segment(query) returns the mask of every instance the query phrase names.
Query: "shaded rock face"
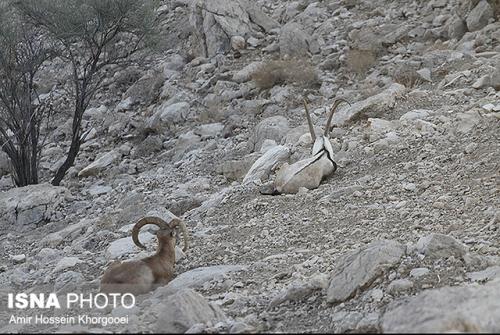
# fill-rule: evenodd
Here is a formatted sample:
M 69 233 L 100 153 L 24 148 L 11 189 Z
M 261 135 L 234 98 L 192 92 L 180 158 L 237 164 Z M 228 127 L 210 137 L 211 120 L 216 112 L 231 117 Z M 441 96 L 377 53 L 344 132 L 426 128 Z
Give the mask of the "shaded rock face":
M 386 271 L 398 264 L 405 251 L 404 246 L 397 242 L 390 240 L 374 241 L 367 246 L 342 257 L 336 265 L 327 292 L 327 302 L 332 303 L 336 303 L 344 301 L 352 297 L 358 290 L 367 288 L 372 282 Z
M 420 333 L 465 332 L 480 332 L 495 333 L 500 331 L 500 320 L 497 315 L 500 308 L 500 281 L 497 280 L 483 286 L 448 287 L 426 291 L 412 298 L 407 302 L 388 310 L 384 315 L 382 324 L 383 332 L 394 333 L 403 333 L 407 332 Z
M 250 37 L 255 32 L 262 31 L 266 32 L 278 26 L 277 22 L 270 18 L 253 4 L 244 0 L 200 0 L 192 2 L 189 20 L 193 29 L 193 36 L 194 54 L 198 56 L 211 57 L 219 53 L 223 53 L 231 48 L 231 38 L 234 36 Z
M 39 224 L 48 221 L 57 214 L 57 208 L 69 195 L 69 191 L 63 187 L 57 187 L 47 184 L 41 184 L 37 185 L 32 185 L 20 188 L 15 188 L 6 192 L 0 193 L 0 222 L 10 224 L 18 224 L 22 225 L 35 224 Z

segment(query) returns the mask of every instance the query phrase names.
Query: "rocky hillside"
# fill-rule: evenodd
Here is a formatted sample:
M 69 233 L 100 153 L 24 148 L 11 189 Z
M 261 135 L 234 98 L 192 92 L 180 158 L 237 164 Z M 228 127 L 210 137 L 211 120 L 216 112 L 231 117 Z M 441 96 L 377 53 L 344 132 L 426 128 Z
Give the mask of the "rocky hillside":
M 0 285 L 2 292 L 97 292 L 103 271 L 112 261 L 139 258 L 152 253 L 157 246 L 153 227 L 139 235 L 149 250 L 141 252 L 130 239 L 130 228 L 142 215 L 169 211 L 185 220 L 192 240 L 187 254 L 179 253 L 174 282 L 138 297 L 135 309 L 94 310 L 95 315 L 129 316 L 129 324 L 116 326 L 8 324 L 11 311 L 0 309 L 0 332 L 68 331 L 93 332 L 100 329 L 127 332 L 423 332 L 468 331 L 500 332 L 500 191 L 500 2 L 496 0 L 382 0 L 266 1 L 178 0 L 164 2 L 158 11 L 162 34 L 162 51 L 145 54 L 145 60 L 125 69 L 114 68 L 84 118 L 84 128 L 90 132 L 77 160 L 59 188 L 44 184 L 14 189 L 4 156 L 0 156 Z M 319 134 L 335 97 L 347 100 L 334 115 L 330 140 L 339 169 L 316 189 L 275 196 L 260 194 L 284 162 L 292 163 L 309 156 L 312 144 L 304 115 L 304 96 Z M 60 114 L 43 154 L 42 179 L 57 169 L 69 145 L 71 126 L 69 115 Z M 47 88 L 54 85 L 51 74 L 68 70 L 55 62 L 44 69 Z M 65 110 L 62 86 L 59 107 Z

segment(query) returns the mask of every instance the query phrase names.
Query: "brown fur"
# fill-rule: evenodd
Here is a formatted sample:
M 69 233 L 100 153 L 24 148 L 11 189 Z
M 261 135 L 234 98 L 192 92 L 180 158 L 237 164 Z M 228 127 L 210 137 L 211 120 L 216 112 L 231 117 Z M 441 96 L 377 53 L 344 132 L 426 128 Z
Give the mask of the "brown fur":
M 156 218 L 146 218 L 139 221 L 133 229 L 134 241 L 137 245 L 142 246 L 138 241 L 137 236 L 138 230 L 134 228 L 149 223 L 158 224 L 160 228 L 157 233 L 158 245 L 157 252 L 153 255 L 140 260 L 122 262 L 118 261 L 113 262 L 104 273 L 101 282 L 101 292 L 108 293 L 131 293 L 136 295 L 146 293 L 159 286 L 165 285 L 173 279 L 175 270 L 175 252 L 176 236 L 175 229 L 179 223 L 183 224 L 178 219 L 174 219 L 174 225 L 170 226 L 160 219 Z M 186 243 L 184 250 L 187 250 L 187 236 L 185 233 L 184 238 Z

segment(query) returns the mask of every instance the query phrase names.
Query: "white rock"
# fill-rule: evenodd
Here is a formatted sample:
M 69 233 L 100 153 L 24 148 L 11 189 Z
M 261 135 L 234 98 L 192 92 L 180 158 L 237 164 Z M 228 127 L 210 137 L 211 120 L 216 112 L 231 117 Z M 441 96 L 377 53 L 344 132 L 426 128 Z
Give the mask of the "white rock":
M 243 83 L 249 81 L 251 78 L 253 73 L 262 66 L 263 63 L 259 61 L 255 61 L 247 65 L 240 70 L 234 74 L 232 80 L 238 83 Z
M 388 293 L 393 294 L 402 292 L 406 291 L 410 289 L 414 286 L 413 282 L 407 279 L 399 279 L 393 281 L 388 285 L 387 290 Z
M 410 271 L 410 276 L 416 278 L 422 277 L 423 276 L 429 273 L 431 271 L 427 268 L 415 268 Z
M 482 282 L 488 281 L 496 278 L 500 278 L 500 266 L 496 265 L 497 266 L 492 266 L 485 269 L 481 271 L 475 272 L 467 273 L 467 279 L 468 277 L 471 281 Z
M 244 37 L 240 36 L 232 36 L 231 39 L 231 47 L 235 50 L 241 50 L 245 48 L 246 47 L 246 43 Z
M 277 146 L 277 144 L 274 140 L 268 139 L 266 139 L 262 144 L 260 151 L 261 154 L 263 154 L 273 147 Z
M 430 112 L 431 111 L 420 109 L 418 110 L 413 110 L 402 115 L 400 118 L 401 121 L 406 120 L 411 120 L 424 119 L 428 117 Z
M 483 105 L 482 108 L 488 111 L 492 111 L 494 110 L 496 106 L 494 104 L 490 103 L 489 104 Z
M 124 255 L 135 252 L 137 252 L 140 250 L 133 242 L 132 238 L 129 236 L 114 241 L 110 244 L 106 251 L 105 255 L 108 260 L 117 259 Z M 156 239 L 155 235 L 152 234 L 146 231 L 142 231 L 144 232 L 139 233 L 139 240 L 142 244 L 146 246 L 153 241 L 157 240 Z
M 103 171 L 109 166 L 113 163 L 121 158 L 121 154 L 118 150 L 113 150 L 102 155 L 98 158 L 92 163 L 80 171 L 78 174 L 79 177 L 83 177 L 94 176 Z
M 288 158 L 290 154 L 288 148 L 280 145 L 281 146 L 275 146 L 270 149 L 263 154 L 252 166 L 246 175 L 243 180 L 243 184 L 245 184 L 257 180 L 262 180 L 268 177 L 272 168 L 281 162 L 285 162 Z
M 428 68 L 424 68 L 417 71 L 416 71 L 419 76 L 423 79 L 429 82 L 432 82 L 431 73 L 430 69 Z
M 130 109 L 133 103 L 133 101 L 131 97 L 129 97 L 119 103 L 115 108 L 115 112 L 122 112 Z
M 174 124 L 179 123 L 187 119 L 190 112 L 190 106 L 188 102 L 177 102 L 179 103 L 174 103 L 167 106 L 163 105 L 159 108 L 161 112 L 160 117 L 161 121 Z
M 24 263 L 26 259 L 26 255 L 24 254 L 21 254 L 17 255 L 13 255 L 9 257 L 16 263 Z
M 195 134 L 201 137 L 202 140 L 210 138 L 220 137 L 225 126 L 221 123 L 211 123 L 209 124 L 204 124 L 196 127 L 194 131 Z
M 78 258 L 76 257 L 64 257 L 58 262 L 53 271 L 54 272 L 58 272 L 73 267 L 79 263 L 83 262 Z

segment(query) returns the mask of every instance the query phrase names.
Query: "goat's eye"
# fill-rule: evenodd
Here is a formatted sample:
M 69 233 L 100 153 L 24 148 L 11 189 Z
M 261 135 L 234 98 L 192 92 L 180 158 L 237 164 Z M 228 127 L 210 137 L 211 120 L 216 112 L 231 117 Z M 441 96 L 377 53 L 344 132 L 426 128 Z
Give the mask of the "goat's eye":
M 175 236 L 175 232 L 173 231 L 171 231 L 170 234 L 171 237 L 174 237 Z

